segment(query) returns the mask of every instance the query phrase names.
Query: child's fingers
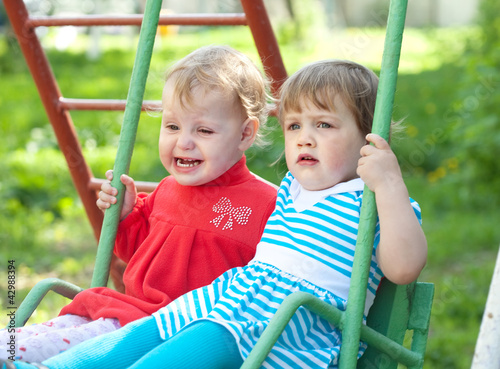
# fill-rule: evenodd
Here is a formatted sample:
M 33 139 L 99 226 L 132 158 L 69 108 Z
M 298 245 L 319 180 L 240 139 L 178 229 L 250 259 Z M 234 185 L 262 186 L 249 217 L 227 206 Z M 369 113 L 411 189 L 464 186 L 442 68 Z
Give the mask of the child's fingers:
M 103 207 L 109 207 L 109 204 L 115 204 L 117 200 L 116 197 L 102 191 L 100 191 L 98 200 L 98 206 L 101 205 L 103 205 Z
M 107 179 L 107 180 L 111 181 L 113 178 L 113 170 L 110 170 L 106 171 L 105 175 Z
M 376 134 L 371 133 L 366 136 L 366 140 L 371 143 L 378 149 L 384 150 L 389 149 L 390 149 L 390 146 L 387 141 L 380 136 Z
M 116 188 L 112 187 L 109 181 L 105 181 L 101 186 L 101 192 L 108 195 L 115 196 L 117 195 L 117 191 Z
M 99 198 L 96 202 L 96 204 L 99 209 L 104 211 L 110 207 L 110 203 L 109 202 L 105 202 L 100 199 Z
M 112 205 L 110 204 L 115 204 L 117 200 L 116 199 L 115 197 L 108 194 L 100 190 L 99 195 L 99 196 L 96 202 L 97 207 L 103 211 L 107 209 Z
M 120 178 L 121 182 L 126 186 L 134 183 L 134 180 L 129 176 L 125 174 L 122 174 Z
M 125 185 L 127 191 L 131 192 L 135 191 L 135 184 L 133 179 L 127 175 L 123 174 L 120 178 L 122 183 Z
M 365 157 L 370 155 L 374 153 L 377 149 L 369 144 L 363 146 L 360 151 L 360 155 L 363 157 Z

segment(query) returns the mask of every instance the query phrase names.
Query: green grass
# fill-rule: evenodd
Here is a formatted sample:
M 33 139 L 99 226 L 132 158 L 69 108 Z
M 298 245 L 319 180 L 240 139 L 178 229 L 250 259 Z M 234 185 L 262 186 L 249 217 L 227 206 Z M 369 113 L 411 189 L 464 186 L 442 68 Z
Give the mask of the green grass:
M 392 144 L 400 160 L 411 195 L 422 205 L 423 225 L 429 244 L 429 259 L 420 279 L 436 284 L 436 291 L 425 368 L 469 368 L 500 240 L 495 209 L 473 209 L 462 201 L 461 190 L 446 180 L 455 169 L 451 149 L 461 142 L 452 142 L 448 133 L 448 116 L 457 99 L 458 78 L 464 71 L 454 61 L 464 48 L 461 41 L 475 30 L 409 30 L 405 32 L 395 106 L 395 119 L 404 119 L 405 131 Z M 4 275 L 7 259 L 16 261 L 17 304 L 36 282 L 47 277 L 59 277 L 84 287 L 89 287 L 96 243 L 60 153 L 37 92 L 21 55 L 15 44 L 9 48 L 5 38 L 0 38 L 0 69 L 2 84 L 0 91 L 0 143 L 0 245 L 0 275 Z M 53 34 L 43 39 L 63 94 L 68 97 L 107 98 L 125 98 L 134 57 L 135 38 L 103 37 L 101 58 L 94 60 L 86 59 L 87 39 L 83 37 L 68 50 L 59 52 L 51 48 Z M 291 42 L 282 31 L 279 40 L 287 71 L 291 73 L 305 63 L 322 58 L 350 58 L 378 70 L 384 33 L 381 29 L 347 29 Z M 174 38 L 157 40 L 145 99 L 160 99 L 163 71 L 167 65 L 197 47 L 211 43 L 224 43 L 240 49 L 261 65 L 247 29 L 239 28 L 229 33 L 221 29 L 181 34 Z M 112 167 L 123 113 L 73 112 L 72 116 L 88 161 L 94 173 L 99 176 Z M 166 174 L 158 158 L 157 143 L 159 117 L 142 114 L 130 174 L 138 180 L 158 180 Z M 249 165 L 252 170 L 277 184 L 285 170 L 282 163 L 278 168 L 270 166 L 282 153 L 281 133 L 271 121 L 270 147 L 249 151 Z M 30 322 L 41 322 L 55 316 L 67 301 L 49 292 Z M 6 283 L 0 281 L 0 325 L 6 325 Z

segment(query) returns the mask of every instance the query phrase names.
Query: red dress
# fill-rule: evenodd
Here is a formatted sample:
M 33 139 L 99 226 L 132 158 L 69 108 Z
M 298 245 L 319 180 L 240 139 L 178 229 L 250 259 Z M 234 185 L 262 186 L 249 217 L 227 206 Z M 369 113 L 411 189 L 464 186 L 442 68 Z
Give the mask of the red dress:
M 137 319 L 150 315 L 179 296 L 191 290 L 208 284 L 227 270 L 237 266 L 242 266 L 252 259 L 268 218 L 274 209 L 277 190 L 271 186 L 257 179 L 249 172 L 244 156 L 240 161 L 213 182 L 200 186 L 181 186 L 170 176 L 162 180 L 155 191 L 150 194 L 139 194 L 136 206 L 130 214 L 120 223 L 114 253 L 128 264 L 124 274 L 125 295 L 107 287 L 92 288 L 80 292 L 71 303 L 62 309 L 60 315 L 69 314 L 89 317 L 94 320 L 101 318 L 117 318 L 122 326 Z

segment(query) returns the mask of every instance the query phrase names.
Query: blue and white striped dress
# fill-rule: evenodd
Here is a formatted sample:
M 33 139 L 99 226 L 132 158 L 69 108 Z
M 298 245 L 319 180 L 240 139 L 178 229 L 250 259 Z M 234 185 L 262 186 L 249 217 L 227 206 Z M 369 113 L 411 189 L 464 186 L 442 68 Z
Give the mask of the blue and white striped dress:
M 238 343 L 241 355 L 246 358 L 285 297 L 297 291 L 307 292 L 340 309 L 345 310 L 356 240 L 363 189 L 363 182 L 359 179 L 340 184 L 328 190 L 310 192 L 303 190 L 289 172 L 282 182 L 279 191 L 275 210 L 268 221 L 254 259 L 246 266 L 229 270 L 209 285 L 190 292 L 180 297 L 154 314 L 162 339 L 170 337 L 194 320 L 207 319 L 222 324 L 232 333 Z M 297 311 L 263 364 L 263 368 L 325 368 L 337 366 L 341 342 L 341 332 L 325 320 L 301 307 Z M 365 315 L 373 301 L 382 274 L 377 264 L 375 250 L 379 240 L 379 229 L 377 225 L 365 310 Z M 420 209 L 417 203 L 411 200 L 416 214 L 420 221 Z M 360 356 L 364 350 L 364 345 L 360 344 Z

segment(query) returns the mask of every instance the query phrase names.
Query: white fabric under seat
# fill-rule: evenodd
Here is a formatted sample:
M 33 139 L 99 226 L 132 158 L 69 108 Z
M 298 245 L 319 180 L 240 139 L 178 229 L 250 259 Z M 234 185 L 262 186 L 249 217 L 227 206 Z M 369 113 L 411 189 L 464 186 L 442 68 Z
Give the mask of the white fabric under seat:
M 16 328 L 15 334 L 15 344 L 16 348 L 15 359 L 20 360 L 39 363 L 68 349 L 84 341 L 97 336 L 114 331 L 121 327 L 117 319 L 109 318 L 101 318 L 94 321 L 89 318 L 69 314 L 60 316 L 43 323 Z M 9 338 L 12 334 L 8 329 L 0 330 L 0 359 L 6 360 L 11 356 L 10 347 L 3 346 L 9 342 Z

